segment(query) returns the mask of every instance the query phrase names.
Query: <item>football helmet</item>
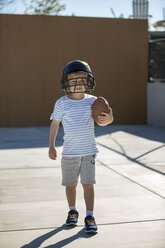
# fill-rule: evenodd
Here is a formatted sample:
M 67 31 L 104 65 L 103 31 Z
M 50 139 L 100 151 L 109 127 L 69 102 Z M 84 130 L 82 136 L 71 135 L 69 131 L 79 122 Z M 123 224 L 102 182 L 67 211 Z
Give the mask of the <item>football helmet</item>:
M 61 81 L 61 87 L 65 94 L 74 93 L 84 93 L 93 92 L 95 85 L 96 85 L 94 76 L 89 66 L 86 62 L 78 60 L 74 60 L 65 65 Z M 68 79 L 68 75 L 73 73 L 84 73 L 84 77 L 79 77 Z M 83 89 L 84 89 L 83 91 L 79 90 L 77 90 L 77 87 L 82 87 L 80 86 L 84 86 Z M 72 86 L 72 91 L 71 89 Z

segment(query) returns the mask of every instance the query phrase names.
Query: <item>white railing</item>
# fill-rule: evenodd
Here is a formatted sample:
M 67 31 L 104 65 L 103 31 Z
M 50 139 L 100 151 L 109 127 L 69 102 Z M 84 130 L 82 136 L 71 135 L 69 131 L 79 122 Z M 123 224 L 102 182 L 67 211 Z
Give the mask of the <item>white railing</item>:
M 135 19 L 148 19 L 149 15 L 148 16 L 149 2 L 148 0 L 133 0 L 132 3 L 133 11 L 133 15 L 130 17 L 133 17 Z

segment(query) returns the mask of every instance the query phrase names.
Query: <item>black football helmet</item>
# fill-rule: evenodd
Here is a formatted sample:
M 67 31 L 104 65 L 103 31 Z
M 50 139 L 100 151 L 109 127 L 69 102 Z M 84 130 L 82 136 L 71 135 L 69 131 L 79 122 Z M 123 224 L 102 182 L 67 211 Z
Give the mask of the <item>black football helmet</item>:
M 63 72 L 61 83 L 62 90 L 63 90 L 65 94 L 72 93 L 86 93 L 93 92 L 94 88 L 96 84 L 95 81 L 94 76 L 89 66 L 86 62 L 78 60 L 73 60 L 66 65 Z M 68 75 L 74 73 L 83 73 L 87 74 L 87 78 L 82 77 L 79 83 L 78 83 L 76 79 L 74 86 L 74 91 L 71 91 L 70 88 L 69 82 Z M 81 92 L 83 91 L 76 92 L 76 86 L 78 85 L 84 85 L 85 89 L 85 91 Z M 84 82 L 84 78 L 85 80 L 87 83 Z

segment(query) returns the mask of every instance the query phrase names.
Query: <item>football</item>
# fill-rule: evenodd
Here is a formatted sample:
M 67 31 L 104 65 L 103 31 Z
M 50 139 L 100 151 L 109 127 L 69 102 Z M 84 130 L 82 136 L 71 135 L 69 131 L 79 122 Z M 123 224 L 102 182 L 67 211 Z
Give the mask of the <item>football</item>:
M 106 99 L 100 96 L 93 102 L 93 103 L 91 107 L 92 112 L 92 116 L 96 123 L 99 124 L 98 117 L 99 114 L 100 116 L 101 112 L 104 112 L 109 113 L 111 109 L 110 108 L 109 104 Z

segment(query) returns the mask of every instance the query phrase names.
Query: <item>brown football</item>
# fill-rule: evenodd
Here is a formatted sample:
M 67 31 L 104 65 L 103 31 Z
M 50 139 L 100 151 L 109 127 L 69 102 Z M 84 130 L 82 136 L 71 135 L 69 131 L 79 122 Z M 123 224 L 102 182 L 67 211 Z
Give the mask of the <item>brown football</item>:
M 102 114 L 100 113 L 103 112 L 109 113 L 110 112 L 110 108 L 109 104 L 106 99 L 100 96 L 93 102 L 93 103 L 91 107 L 92 111 L 92 116 L 96 123 L 99 124 L 98 117 L 98 115 Z

